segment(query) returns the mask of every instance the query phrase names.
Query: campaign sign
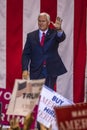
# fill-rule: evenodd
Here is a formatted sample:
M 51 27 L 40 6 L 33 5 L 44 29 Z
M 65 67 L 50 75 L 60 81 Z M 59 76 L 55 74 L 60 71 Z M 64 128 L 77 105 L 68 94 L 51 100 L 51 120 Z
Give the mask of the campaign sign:
M 54 107 L 57 106 L 63 106 L 73 104 L 71 101 L 65 98 L 61 95 L 51 89 L 44 85 L 43 86 L 43 87 L 41 91 L 40 98 L 39 106 L 38 110 L 37 121 L 39 122 L 48 128 L 50 128 L 51 125 L 53 127 L 56 126 L 56 121 Z M 57 129 L 55 128 L 54 128 L 55 130 Z
M 34 107 L 38 104 L 39 96 L 42 88 L 42 84 L 43 85 L 45 80 L 44 79 L 40 80 L 20 80 L 16 79 L 15 82 L 12 94 L 11 99 L 8 106 L 7 113 L 5 114 L 10 115 L 25 116 L 30 113 L 33 112 Z
M 58 128 L 58 130 L 87 130 L 87 103 L 79 103 L 77 104 L 76 104 L 69 106 L 55 107 L 56 116 Z

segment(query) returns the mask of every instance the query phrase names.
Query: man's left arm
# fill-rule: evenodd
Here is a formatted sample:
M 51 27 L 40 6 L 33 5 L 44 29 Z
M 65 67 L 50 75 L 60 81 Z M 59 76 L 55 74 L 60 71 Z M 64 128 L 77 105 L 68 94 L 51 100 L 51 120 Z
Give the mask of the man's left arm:
M 57 31 L 57 33 L 58 41 L 61 42 L 65 40 L 66 36 L 64 31 L 62 29 L 61 33 L 60 31 Z
M 60 42 L 64 41 L 66 37 L 65 33 L 62 28 L 61 26 L 62 24 L 62 19 L 59 17 L 57 17 L 55 23 L 51 22 L 57 31 L 58 41 Z

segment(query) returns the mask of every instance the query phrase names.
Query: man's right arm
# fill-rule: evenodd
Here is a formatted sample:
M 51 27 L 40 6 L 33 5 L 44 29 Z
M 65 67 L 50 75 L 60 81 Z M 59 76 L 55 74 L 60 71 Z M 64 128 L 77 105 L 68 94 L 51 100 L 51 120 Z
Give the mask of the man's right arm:
M 25 79 L 29 79 L 30 75 L 29 77 L 29 73 L 28 70 L 29 72 L 28 68 L 30 59 L 31 55 L 30 57 L 31 53 L 31 46 L 29 42 L 29 35 L 27 35 L 27 37 L 26 41 L 22 55 L 22 78 Z

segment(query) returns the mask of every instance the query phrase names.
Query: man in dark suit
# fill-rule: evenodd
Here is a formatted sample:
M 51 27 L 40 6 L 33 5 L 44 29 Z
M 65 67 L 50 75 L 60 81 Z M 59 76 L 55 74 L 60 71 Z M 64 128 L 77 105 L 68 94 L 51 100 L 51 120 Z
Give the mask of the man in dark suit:
M 36 30 L 27 34 L 27 39 L 24 48 L 22 58 L 22 71 L 23 69 L 22 77 L 25 79 L 29 79 L 27 78 L 34 79 L 40 79 L 44 78 L 46 79 L 45 84 L 52 89 L 54 89 L 54 85 L 56 82 L 57 76 L 61 75 L 67 72 L 67 71 L 58 53 L 58 51 L 59 43 L 60 43 L 65 40 L 65 36 L 66 37 L 64 32 L 61 28 L 61 25 L 62 21 L 58 16 L 56 19 L 55 23 L 52 22 L 55 28 L 54 29 L 50 29 L 49 27 L 51 20 L 50 22 L 50 18 L 49 14 L 45 13 L 40 13 L 40 15 L 38 17 L 38 25 L 39 29 Z M 40 124 L 41 130 L 45 130 L 45 128 L 42 124 L 41 126 Z
M 55 29 L 50 29 L 49 27 L 51 20 L 50 22 L 50 18 L 49 14 L 45 13 L 40 13 L 40 15 L 38 17 L 38 26 L 40 28 L 36 30 L 27 34 L 27 38 L 23 52 L 22 59 L 22 71 L 23 69 L 22 77 L 25 79 L 29 78 L 32 79 L 39 79 L 46 78 L 46 85 L 51 88 L 53 89 L 53 87 L 56 81 L 57 77 L 58 76 L 63 74 L 67 72 L 65 67 L 58 53 L 58 51 L 59 43 L 60 43 L 65 40 L 65 36 L 66 37 L 64 32 L 61 28 L 61 25 L 62 21 L 58 16 L 56 19 L 55 23 L 52 22 L 53 26 L 54 24 Z M 41 45 L 41 38 L 44 31 L 45 35 L 44 45 Z

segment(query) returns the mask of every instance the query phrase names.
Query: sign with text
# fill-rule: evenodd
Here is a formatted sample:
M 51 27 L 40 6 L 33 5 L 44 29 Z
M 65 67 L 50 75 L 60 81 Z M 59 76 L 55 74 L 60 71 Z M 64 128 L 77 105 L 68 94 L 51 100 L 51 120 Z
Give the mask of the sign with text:
M 41 80 L 15 80 L 14 88 L 13 89 L 12 96 L 10 102 L 8 106 L 7 113 L 7 115 L 13 115 L 26 116 L 27 114 L 32 112 L 35 106 L 38 102 L 39 96 L 43 85 L 45 80 L 43 79 Z
M 56 107 L 55 109 L 57 122 L 58 126 L 58 130 L 87 130 L 87 103 L 79 103 L 74 105 L 68 106 Z
M 65 98 L 61 95 L 54 91 L 44 85 L 41 92 L 40 97 L 39 107 L 38 110 L 37 121 L 39 122 L 48 128 L 50 128 L 50 126 L 57 126 L 56 123 L 56 121 L 54 109 L 55 106 L 61 106 L 73 104 L 71 101 Z M 56 130 L 56 128 L 54 129 Z

